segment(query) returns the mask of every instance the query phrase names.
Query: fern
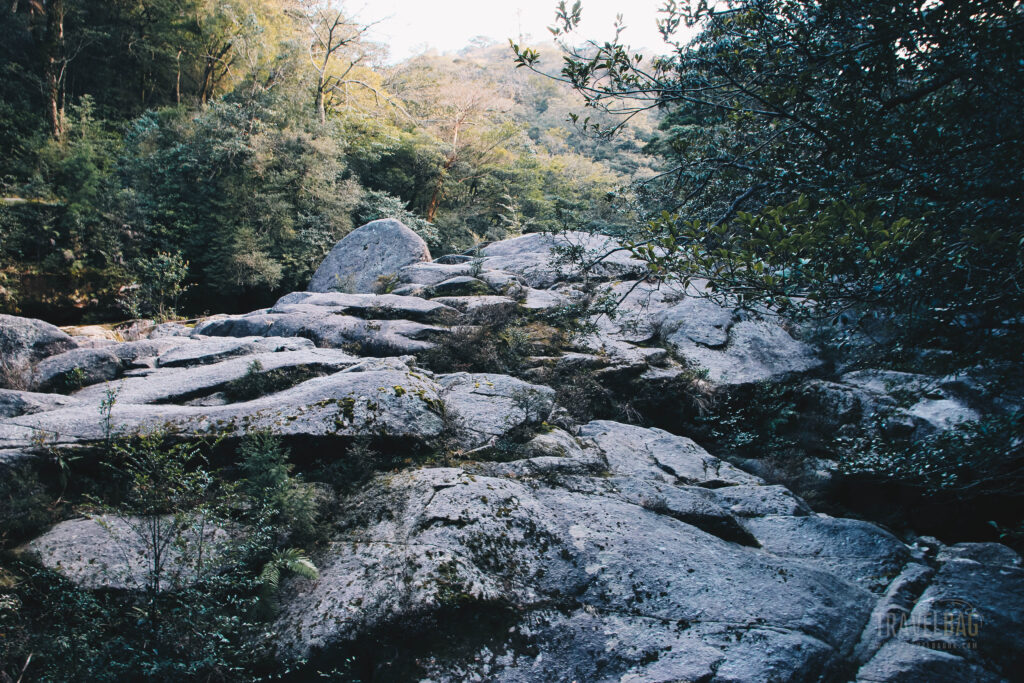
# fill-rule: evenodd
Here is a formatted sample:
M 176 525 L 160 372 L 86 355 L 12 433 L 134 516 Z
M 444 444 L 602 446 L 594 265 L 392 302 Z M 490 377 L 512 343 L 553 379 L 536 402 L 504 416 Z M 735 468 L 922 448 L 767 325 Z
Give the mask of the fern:
M 312 580 L 319 579 L 319 572 L 317 568 L 307 555 L 300 549 L 293 548 L 276 551 L 268 562 L 263 565 L 258 581 L 261 587 L 260 594 L 260 601 L 263 608 L 270 613 L 275 613 L 279 607 L 277 596 L 282 576 L 286 574 L 292 574 Z

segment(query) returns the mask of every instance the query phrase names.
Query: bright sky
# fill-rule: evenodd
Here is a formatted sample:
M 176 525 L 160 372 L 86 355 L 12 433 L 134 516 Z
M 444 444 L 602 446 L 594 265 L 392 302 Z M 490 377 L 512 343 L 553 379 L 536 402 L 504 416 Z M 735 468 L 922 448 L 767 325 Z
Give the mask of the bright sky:
M 390 46 L 390 61 L 397 61 L 431 48 L 444 52 L 454 51 L 466 46 L 473 37 L 485 36 L 503 43 L 509 38 L 524 36 L 528 45 L 531 37 L 537 44 L 551 38 L 546 28 L 554 23 L 556 0 L 352 0 L 346 4 L 362 23 L 384 19 L 371 33 L 372 39 Z M 627 28 L 623 35 L 625 42 L 634 47 L 661 47 L 663 43 L 656 27 L 657 9 L 664 4 L 664 0 L 583 0 L 583 20 L 577 33 L 578 39 L 606 40 L 613 36 L 613 25 L 617 14 L 623 14 Z

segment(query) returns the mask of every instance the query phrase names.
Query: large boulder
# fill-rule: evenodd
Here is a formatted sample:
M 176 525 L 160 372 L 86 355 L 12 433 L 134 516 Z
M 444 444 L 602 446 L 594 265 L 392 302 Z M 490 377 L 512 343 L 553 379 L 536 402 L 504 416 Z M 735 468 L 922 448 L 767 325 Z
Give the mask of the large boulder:
M 893 535 L 869 523 L 856 520 L 815 516 L 768 515 L 749 519 L 744 523 L 766 550 L 778 556 L 799 559 L 811 565 L 819 567 L 875 592 L 881 592 L 898 574 L 910 557 L 906 546 Z
M 467 320 L 471 322 L 485 322 L 489 320 L 497 320 L 506 319 L 514 315 L 518 308 L 518 302 L 508 297 L 489 295 L 480 295 L 478 296 L 447 296 L 435 298 L 433 302 L 442 303 L 464 313 Z
M 396 219 L 382 219 L 367 224 L 352 232 L 337 243 L 314 274 L 308 289 L 312 292 L 343 291 L 357 293 L 372 293 L 379 278 L 396 275 L 403 267 L 431 259 L 428 247 L 421 237 Z
M 36 367 L 33 378 L 33 388 L 42 391 L 66 392 L 117 377 L 122 368 L 122 360 L 105 348 L 78 348 L 42 360 Z
M 632 257 L 631 252 L 613 239 L 602 235 L 570 231 L 556 234 L 533 233 L 491 244 L 482 250 L 485 269 L 506 271 L 516 275 L 532 288 L 548 288 L 560 281 L 580 280 L 585 277 L 598 280 L 628 279 L 646 275 L 649 271 L 646 263 Z
M 431 290 L 435 296 L 468 296 L 489 294 L 490 290 L 489 286 L 481 280 L 470 276 L 458 276 L 443 281 L 433 286 Z
M 76 348 L 77 344 L 71 337 L 55 326 L 40 320 L 8 315 L 0 315 L 0 387 L 25 388 L 31 377 L 31 365 L 47 357 Z
M 410 265 L 405 267 L 398 273 L 400 281 L 404 283 L 425 286 L 432 286 L 451 278 L 470 275 L 473 269 L 467 264 L 442 264 L 434 262 L 424 262 Z
M 659 332 L 663 343 L 693 366 L 707 370 L 709 379 L 717 385 L 739 385 L 781 378 L 791 374 L 806 372 L 822 365 L 813 348 L 789 334 L 784 328 L 775 322 L 754 317 L 743 318 L 732 311 L 704 298 L 686 297 L 674 306 L 660 313 L 658 319 Z
M 672 434 L 661 429 L 640 427 L 597 419 L 580 428 L 578 436 L 602 454 L 612 470 L 622 476 L 631 476 L 679 485 L 696 485 L 708 488 L 719 488 L 738 485 L 757 485 L 763 483 L 759 478 L 741 470 L 713 456 L 690 439 Z
M 407 320 L 368 320 L 354 316 L 335 313 L 330 307 L 299 304 L 286 306 L 287 312 L 258 311 L 244 315 L 216 318 L 196 325 L 195 332 L 202 335 L 243 337 L 257 335 L 306 338 L 319 347 L 353 349 L 364 355 L 389 356 L 416 353 L 434 347 L 432 339 L 446 333 L 445 328 Z
M 223 360 L 215 363 L 180 367 L 162 367 L 136 372 L 115 382 L 90 386 L 75 393 L 74 399 L 96 405 L 112 390 L 116 392 L 116 402 L 123 404 L 171 403 L 197 405 L 213 405 L 230 402 L 222 393 L 246 380 L 259 381 L 255 379 L 268 373 L 305 379 L 318 375 L 328 374 L 358 364 L 362 360 L 336 349 L 305 349 L 303 350 L 260 353 Z
M 77 348 L 44 359 L 35 366 L 32 378 L 33 388 L 42 391 L 67 392 L 98 383 L 111 380 L 121 375 L 124 370 L 132 368 L 149 367 L 156 364 L 160 356 L 168 357 L 179 347 L 191 344 L 193 352 L 201 347 L 200 343 L 181 337 L 127 342 L 106 341 L 102 346 Z M 288 344 L 292 344 L 293 340 L 284 340 Z M 213 340 L 223 345 L 223 340 Z
M 940 567 L 924 581 L 917 581 L 910 599 L 887 611 L 876 611 L 865 629 L 865 636 L 874 641 L 873 655 L 858 672 L 856 681 L 891 682 L 915 680 L 944 681 L 995 681 L 1018 680 L 1024 665 L 1022 634 L 1024 630 L 1024 593 L 1020 590 L 1024 577 L 1020 557 L 1007 547 L 993 543 L 963 543 L 942 550 L 939 554 Z
M 412 366 L 412 358 L 359 359 L 335 350 L 304 349 L 244 356 L 215 363 L 137 371 L 125 379 L 82 389 L 69 404 L 55 403 L 48 410 L 21 410 L 21 394 L 10 396 L 10 412 L 20 416 L 0 419 L 0 448 L 28 448 L 39 433 L 48 434 L 52 445 L 59 447 L 103 442 L 111 435 L 98 410 L 111 389 L 115 398 L 109 420 L 109 430 L 121 434 L 165 428 L 184 436 L 216 433 L 237 437 L 253 430 L 267 430 L 284 437 L 303 439 L 318 438 L 333 443 L 366 436 L 393 441 L 428 443 L 450 430 L 469 448 L 482 445 L 545 419 L 553 406 L 553 389 L 532 385 L 515 378 L 496 374 L 465 374 L 432 376 Z M 253 375 L 253 362 L 258 360 L 261 372 L 296 372 L 299 382 L 288 387 L 272 387 L 267 394 L 231 402 L 218 393 Z M 321 376 L 303 377 L 302 372 Z
M 272 336 L 229 339 L 205 338 L 199 335 L 194 335 L 193 340 L 188 343 L 177 346 L 157 357 L 160 367 L 180 367 L 215 363 L 226 359 L 261 353 L 295 351 L 313 348 L 314 344 L 305 338 L 288 336 L 276 337 Z
M 243 315 L 213 317 L 196 325 L 193 335 L 243 337 L 254 336 L 303 337 L 319 347 L 355 349 L 364 354 L 378 356 L 389 356 L 414 353 L 432 348 L 432 338 L 445 333 L 445 329 L 436 325 L 456 322 L 461 316 L 459 311 L 443 304 L 412 296 L 366 294 L 295 292 L 282 297 L 272 308 L 259 310 Z
M 375 359 L 251 400 L 211 406 L 127 403 L 152 399 L 146 387 L 131 387 L 126 393 L 126 401 L 117 400 L 110 414 L 110 429 L 121 434 L 139 430 L 169 429 L 183 435 L 220 434 L 239 437 L 253 430 L 267 430 L 285 437 L 320 438 L 330 443 L 363 435 L 406 441 L 424 441 L 439 436 L 443 429 L 441 387 L 430 379 L 413 371 L 402 359 Z M 50 435 L 54 446 L 95 443 L 108 439 L 107 427 L 99 418 L 99 397 L 91 392 L 92 401 L 75 406 L 14 418 L 0 419 L 0 448 L 28 447 L 39 431 Z
M 531 384 L 510 376 L 487 373 L 457 373 L 439 377 L 447 410 L 461 422 L 464 443 L 468 446 L 479 446 L 525 425 L 539 423 L 547 418 L 553 408 L 554 392 L 550 387 Z
M 47 411 L 78 404 L 78 400 L 57 394 L 0 389 L 0 418 L 17 417 Z
M 692 442 L 657 431 L 602 421 L 585 427 L 578 441 L 562 432 L 528 449 L 529 459 L 474 471 L 457 468 L 426 469 L 381 477 L 344 506 L 337 540 L 318 559 L 320 581 L 291 583 L 278 625 L 280 656 L 318 659 L 399 628 L 411 644 L 424 635 L 457 628 L 446 616 L 461 608 L 463 615 L 490 614 L 489 631 L 467 633 L 458 652 L 411 653 L 423 668 L 418 675 L 433 680 L 632 680 L 809 680 L 840 671 L 875 603 L 872 593 L 824 567 L 762 550 L 718 497 L 719 488 L 757 489 L 760 480 L 717 463 Z
M 193 583 L 214 566 L 230 538 L 224 530 L 198 517 L 192 519 L 170 516 L 147 518 L 128 516 L 98 515 L 93 517 L 64 521 L 20 548 L 19 552 L 31 557 L 47 568 L 59 571 L 77 584 L 86 588 L 142 591 L 149 587 L 164 591 Z M 157 550 L 161 553 L 160 562 L 156 562 Z
M 939 552 L 932 569 L 919 551 L 869 523 L 817 515 L 786 491 L 719 463 L 691 441 L 659 431 L 609 422 L 585 424 L 577 438 L 556 430 L 527 444 L 524 460 L 416 470 L 380 476 L 361 492 L 343 502 L 335 539 L 318 554 L 319 581 L 291 580 L 277 626 L 279 657 L 309 659 L 310 672 L 354 653 L 382 679 L 530 681 L 541 680 L 666 681 L 863 680 L 1009 680 L 1020 670 L 1020 558 L 998 544 L 961 545 Z
M 977 388 L 969 375 L 947 377 L 874 369 L 867 369 L 846 373 L 832 380 L 810 380 L 801 385 L 799 407 L 804 417 L 803 424 L 807 434 L 823 444 L 838 448 L 860 459 L 880 443 L 923 441 L 943 432 L 959 429 L 965 423 L 982 419 L 983 415 L 1000 414 L 1001 410 L 990 397 L 991 393 Z
M 412 296 L 402 296 L 391 294 L 351 294 L 336 292 L 328 293 L 294 292 L 282 297 L 272 308 L 268 309 L 268 313 L 308 312 L 312 315 L 322 315 L 327 312 L 338 315 L 345 315 L 376 320 L 407 320 L 433 324 L 454 323 L 459 317 L 458 311 L 447 306 L 442 302 L 428 300 Z
M 691 375 L 694 370 L 705 372 L 709 383 L 718 386 L 742 385 L 767 380 L 774 380 L 815 369 L 823 364 L 811 346 L 796 339 L 776 321 L 735 310 L 706 298 L 703 282 L 692 282 L 685 289 L 681 285 L 640 280 L 626 280 L 601 285 L 598 290 L 599 297 L 612 299 L 616 304 L 614 314 L 601 313 L 590 318 L 593 331 L 579 340 L 577 345 L 609 357 L 618 369 L 657 365 L 659 369 L 644 376 L 645 381 L 669 381 L 683 374 Z M 569 289 L 563 295 L 580 299 L 582 294 Z M 679 362 L 668 362 L 666 351 L 671 351 Z

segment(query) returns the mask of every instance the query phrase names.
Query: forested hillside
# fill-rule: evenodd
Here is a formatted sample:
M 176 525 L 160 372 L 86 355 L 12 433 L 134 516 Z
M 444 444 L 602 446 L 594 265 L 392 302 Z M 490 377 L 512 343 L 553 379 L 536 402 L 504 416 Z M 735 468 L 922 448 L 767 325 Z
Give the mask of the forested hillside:
M 653 129 L 651 116 L 636 120 L 611 144 L 600 144 L 567 123 L 582 101 L 568 87 L 513 67 L 506 44 L 477 44 L 456 55 L 425 55 L 394 66 L 383 66 L 387 47 L 367 41 L 364 27 L 324 2 L 265 0 L 111 1 L 12 2 L 1 13 L 0 104 L 0 309 L 69 322 L 208 310 L 232 310 L 273 301 L 274 295 L 302 287 L 332 245 L 356 224 L 391 215 L 409 222 L 439 254 L 526 231 L 550 229 L 607 229 L 627 219 L 609 193 L 648 170 L 653 160 L 641 152 Z

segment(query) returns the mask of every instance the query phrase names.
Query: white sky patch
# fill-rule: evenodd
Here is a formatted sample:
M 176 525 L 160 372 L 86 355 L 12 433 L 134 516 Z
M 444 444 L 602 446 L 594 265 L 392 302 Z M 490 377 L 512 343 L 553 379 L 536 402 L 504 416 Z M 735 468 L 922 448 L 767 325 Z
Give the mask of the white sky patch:
M 556 0 L 356 0 L 346 5 L 361 22 L 382 21 L 371 30 L 369 38 L 389 46 L 389 62 L 395 62 L 430 49 L 445 52 L 455 51 L 468 45 L 472 39 L 483 36 L 505 44 L 509 38 L 519 39 L 522 35 L 525 45 L 544 43 L 552 38 L 547 28 L 554 23 Z M 573 42 L 589 39 L 603 41 L 613 38 L 615 16 L 621 12 L 626 28 L 622 39 L 633 48 L 659 49 L 664 46 L 655 23 L 664 0 L 583 0 L 583 20 Z

